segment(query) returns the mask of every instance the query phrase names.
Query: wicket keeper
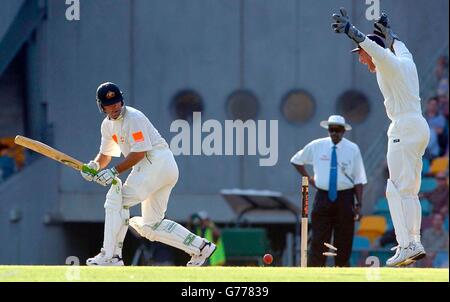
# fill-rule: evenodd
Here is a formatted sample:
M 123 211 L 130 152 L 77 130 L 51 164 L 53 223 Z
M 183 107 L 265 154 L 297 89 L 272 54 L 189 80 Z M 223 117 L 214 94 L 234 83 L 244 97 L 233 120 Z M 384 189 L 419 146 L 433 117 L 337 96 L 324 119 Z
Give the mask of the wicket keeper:
M 389 172 L 389 178 L 387 182 L 386 194 L 398 244 L 395 255 L 387 260 L 386 266 L 405 266 L 425 257 L 426 253 L 420 241 L 421 213 L 421 206 L 418 196 L 421 180 L 422 158 L 429 140 L 430 133 L 427 123 L 422 114 L 419 92 L 419 83 L 417 70 L 412 55 L 404 44 L 392 30 L 387 16 L 384 12 L 375 23 L 374 35 L 366 35 L 359 31 L 351 22 L 345 9 L 341 7 L 340 14 L 333 14 L 332 30 L 336 33 L 344 33 L 351 39 L 357 43 L 358 47 L 352 51 L 358 53 L 360 62 L 368 67 L 369 71 L 376 74 L 378 84 L 383 95 L 387 115 L 391 121 L 387 134 L 388 138 L 387 160 Z

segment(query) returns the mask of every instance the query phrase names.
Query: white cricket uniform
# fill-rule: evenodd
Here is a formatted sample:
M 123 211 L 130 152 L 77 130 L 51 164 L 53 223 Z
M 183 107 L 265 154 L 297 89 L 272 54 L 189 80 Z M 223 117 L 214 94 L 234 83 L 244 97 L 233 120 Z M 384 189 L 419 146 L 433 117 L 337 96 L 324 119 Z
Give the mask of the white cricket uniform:
M 110 120 L 107 116 L 103 121 L 101 127 L 101 140 L 100 153 L 110 156 L 118 157 L 122 154 L 126 157 L 131 152 L 141 152 L 146 151 L 146 156 L 138 163 L 133 168 L 122 188 L 123 205 L 130 207 L 141 203 L 143 221 L 149 224 L 159 223 L 164 217 L 167 207 L 169 196 L 178 179 L 179 174 L 177 165 L 174 159 L 173 155 L 166 142 L 152 124 L 143 113 L 127 105 L 124 115 L 120 120 Z
M 325 191 L 329 191 L 329 182 L 331 159 L 331 155 L 333 143 L 330 137 L 326 137 L 312 141 L 299 151 L 292 157 L 290 162 L 296 165 L 313 165 L 314 173 L 314 180 L 317 188 Z M 354 143 L 344 138 L 336 145 L 337 165 L 338 165 L 337 186 L 338 191 L 351 189 L 358 184 L 366 184 L 367 180 L 362 158 L 359 147 Z
M 403 42 L 395 40 L 393 46 L 395 54 L 390 50 L 383 48 L 367 38 L 359 45 L 371 56 L 376 68 L 377 80 L 381 91 L 385 99 L 384 104 L 391 123 L 387 133 L 388 137 L 388 146 L 387 159 L 390 177 L 386 191 L 390 209 L 398 241 L 401 246 L 406 247 L 410 241 L 420 241 L 421 207 L 418 198 L 418 194 L 420 187 L 422 164 L 422 158 L 429 140 L 430 135 L 429 128 L 425 119 L 422 115 L 419 92 L 419 83 L 417 71 L 412 55 Z M 401 207 L 396 203 L 401 202 Z
M 197 236 L 178 223 L 164 218 L 170 194 L 178 179 L 179 173 L 173 154 L 166 142 L 143 113 L 127 105 L 123 116 L 117 120 L 110 120 L 107 116 L 101 124 L 101 140 L 100 153 L 105 155 L 119 157 L 121 153 L 126 157 L 131 152 L 146 152 L 146 156 L 132 168 L 131 172 L 120 190 L 116 185 L 112 185 L 107 195 L 105 205 L 105 223 L 103 249 L 108 260 L 114 255 L 121 257 L 123 242 L 129 225 L 142 236 L 152 241 L 158 241 L 180 249 L 193 256 L 191 262 L 199 257 L 202 248 L 206 243 L 204 238 Z M 142 216 L 136 216 L 129 219 L 129 208 L 141 203 Z

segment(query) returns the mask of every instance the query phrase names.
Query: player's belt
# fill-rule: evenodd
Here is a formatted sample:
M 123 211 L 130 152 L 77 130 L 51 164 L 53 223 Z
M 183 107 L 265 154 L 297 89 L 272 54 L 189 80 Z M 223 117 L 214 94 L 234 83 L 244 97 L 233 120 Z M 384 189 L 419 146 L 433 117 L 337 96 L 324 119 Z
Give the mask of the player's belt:
M 392 120 L 394 121 L 398 121 L 398 120 L 410 117 L 420 117 L 421 115 L 421 113 L 413 112 L 410 112 L 406 113 L 402 113 L 394 116 Z

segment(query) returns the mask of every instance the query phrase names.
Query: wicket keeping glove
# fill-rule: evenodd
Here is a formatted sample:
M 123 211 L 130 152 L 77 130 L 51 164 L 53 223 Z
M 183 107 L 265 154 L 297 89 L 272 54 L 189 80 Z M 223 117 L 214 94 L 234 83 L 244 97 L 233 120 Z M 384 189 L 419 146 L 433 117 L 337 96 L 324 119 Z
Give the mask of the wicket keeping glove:
M 378 18 L 374 24 L 375 29 L 374 30 L 374 34 L 375 34 L 385 39 L 385 43 L 387 48 L 391 49 L 393 45 L 395 39 L 399 40 L 398 36 L 391 30 L 388 17 L 386 13 L 383 12 L 380 17 L 381 18 Z
M 110 169 L 106 169 L 99 172 L 94 176 L 93 181 L 103 186 L 107 186 L 114 182 L 114 180 L 119 174 L 117 170 L 114 167 Z
M 100 167 L 99 163 L 91 160 L 88 164 L 83 165 L 82 169 L 80 171 L 81 174 L 84 179 L 90 182 L 91 181 L 92 181 L 95 175 L 99 169 Z
M 365 35 L 354 26 L 352 25 L 345 9 L 345 8 L 341 7 L 340 10 L 340 14 L 333 14 L 332 17 L 335 21 L 332 25 L 332 29 L 333 29 L 335 33 L 344 33 L 358 44 L 364 41 L 365 39 Z

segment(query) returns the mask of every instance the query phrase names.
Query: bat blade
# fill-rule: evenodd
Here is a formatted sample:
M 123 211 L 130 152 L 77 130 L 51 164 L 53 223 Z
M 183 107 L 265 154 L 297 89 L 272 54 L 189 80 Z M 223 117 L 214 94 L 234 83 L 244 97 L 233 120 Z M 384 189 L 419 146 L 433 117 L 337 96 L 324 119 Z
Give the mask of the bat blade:
M 80 161 L 70 156 L 47 145 L 43 143 L 23 136 L 17 135 L 15 138 L 15 143 L 29 149 L 41 154 L 51 159 L 55 160 L 76 170 L 81 170 L 83 167 L 83 163 Z

